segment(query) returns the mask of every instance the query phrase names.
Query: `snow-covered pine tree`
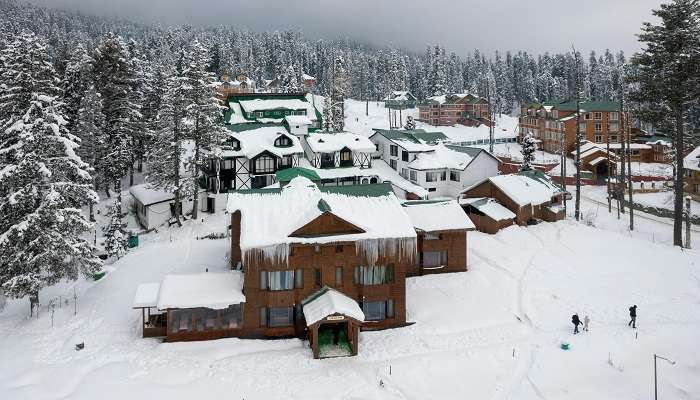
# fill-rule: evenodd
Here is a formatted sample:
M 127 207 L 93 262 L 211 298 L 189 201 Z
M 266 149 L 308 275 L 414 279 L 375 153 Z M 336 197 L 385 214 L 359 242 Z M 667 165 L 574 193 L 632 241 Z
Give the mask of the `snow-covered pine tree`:
M 293 65 L 289 65 L 280 78 L 280 90 L 284 93 L 295 93 L 301 90 L 297 76 L 296 72 Z
M 323 130 L 326 132 L 333 132 L 333 109 L 331 100 L 330 96 L 325 96 L 323 106 L 323 114 L 322 118 L 323 120 Z
M 331 97 L 331 106 L 332 110 L 331 123 L 333 131 L 338 132 L 344 132 L 344 118 L 345 114 L 344 109 L 344 103 L 348 87 L 348 79 L 345 67 L 345 63 L 342 56 L 338 56 L 334 61 L 333 82 Z
M 43 39 L 28 31 L 23 31 L 0 52 L 0 132 L 24 116 L 29 108 L 33 93 L 42 93 L 49 96 L 59 96 L 61 91 L 58 85 L 57 75 L 53 65 L 48 46 Z
M 200 169 L 206 161 L 205 155 L 210 154 L 212 149 L 225 140 L 227 131 L 222 124 L 222 107 L 216 97 L 216 92 L 213 84 L 215 76 L 207 71 L 207 49 L 195 40 L 188 48 L 185 64 L 184 75 L 188 81 L 185 94 L 187 104 L 185 109 L 187 118 L 188 135 L 193 145 L 193 152 L 188 156 L 187 163 L 190 167 L 192 179 L 192 194 L 193 200 L 192 215 L 193 219 L 197 219 L 198 209 L 198 198 Z
M 104 132 L 105 138 L 104 171 L 106 177 L 116 194 L 120 202 L 121 200 L 122 185 L 121 180 L 126 174 L 133 159 L 132 130 L 130 124 L 138 115 L 138 111 L 132 108 L 131 98 L 134 82 L 134 74 L 126 45 L 121 38 L 109 32 L 102 40 L 94 55 L 95 62 L 94 66 L 95 84 L 97 90 L 101 95 L 105 120 Z M 107 186 L 107 193 L 109 196 L 109 190 Z
M 72 133 L 77 123 L 77 117 L 85 91 L 93 84 L 92 71 L 92 66 L 93 60 L 88 54 L 82 43 L 79 43 L 72 52 L 66 66 L 66 70 L 62 82 L 63 92 L 64 114 L 67 120 L 67 129 Z
M 93 178 L 93 186 L 96 191 L 108 184 L 105 177 L 104 170 L 105 166 L 102 157 L 106 150 L 104 146 L 105 139 L 104 134 L 104 116 L 102 113 L 102 101 L 93 84 L 84 93 L 75 120 L 75 124 L 72 133 L 76 135 L 80 140 L 80 146 L 76 151 L 83 161 L 87 163 L 91 168 L 90 172 Z M 90 221 L 95 221 L 93 205 L 90 203 Z
M 182 226 L 181 218 L 182 210 L 182 199 L 190 194 L 191 182 L 185 174 L 184 167 L 188 134 L 186 123 L 187 91 L 187 79 L 184 74 L 184 63 L 185 58 L 183 49 L 180 55 L 177 70 L 174 75 L 167 79 L 167 90 L 166 97 L 168 101 L 164 102 L 158 114 L 159 128 L 155 134 L 153 143 L 147 158 L 149 166 L 146 181 L 150 187 L 173 193 L 175 197 L 174 211 L 173 215 L 178 226 Z
M 83 236 L 94 227 L 81 212 L 82 207 L 98 201 L 97 196 L 91 187 L 91 177 L 88 171 L 89 166 L 80 159 L 75 152 L 79 139 L 67 131 L 65 119 L 53 105 L 54 97 L 33 93 L 29 106 L 22 118 L 13 122 L 0 136 L 0 157 L 7 162 L 0 175 L 0 234 L 0 283 L 6 295 L 16 298 L 29 296 L 31 305 L 38 303 L 39 289 L 56 283 L 62 279 L 77 279 L 79 275 L 89 276 L 97 270 L 101 264 L 94 254 L 94 248 Z M 48 87 L 47 91 L 56 92 L 57 87 Z M 12 146 L 5 145 L 12 141 Z
M 107 216 L 109 221 L 107 225 L 103 227 L 103 231 L 105 238 L 103 246 L 108 256 L 118 259 L 125 255 L 128 249 L 127 240 L 127 233 L 124 226 L 121 202 L 115 198 L 113 202 L 107 209 Z
M 521 152 L 523 159 L 521 166 L 521 171 L 530 171 L 534 169 L 532 165 L 535 160 L 536 144 L 536 140 L 530 132 L 523 138 Z
M 672 133 L 675 166 L 674 187 L 674 217 L 673 238 L 675 246 L 682 246 L 683 199 L 684 175 L 682 166 L 686 140 L 686 127 L 689 123 L 689 109 L 700 96 L 700 26 L 700 0 L 674 0 L 652 12 L 660 19 L 660 24 L 644 23 L 639 39 L 646 44 L 645 49 L 632 58 L 633 73 L 630 79 L 634 86 L 630 98 L 643 106 L 638 113 L 642 120 L 654 123 Z
M 407 118 L 404 128 L 406 130 L 415 130 L 416 124 L 415 126 L 415 122 L 412 116 L 408 115 Z
M 130 138 L 131 149 L 130 153 L 131 157 L 128 168 L 129 178 L 129 186 L 133 186 L 134 182 L 134 169 L 137 162 L 141 163 L 145 155 L 148 139 L 151 135 L 147 121 L 141 111 L 145 103 L 145 94 L 148 89 L 147 87 L 149 80 L 148 74 L 149 68 L 146 62 L 142 57 L 138 48 L 138 44 L 132 39 L 128 45 L 128 50 L 130 69 L 133 75 L 131 90 L 128 97 L 129 105 L 131 112 L 125 124 L 126 130 Z

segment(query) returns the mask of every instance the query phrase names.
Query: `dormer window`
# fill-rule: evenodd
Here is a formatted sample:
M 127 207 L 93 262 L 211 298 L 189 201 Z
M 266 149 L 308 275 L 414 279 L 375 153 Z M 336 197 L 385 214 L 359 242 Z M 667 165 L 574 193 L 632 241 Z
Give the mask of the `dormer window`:
M 275 140 L 274 145 L 276 147 L 290 147 L 293 145 L 292 140 L 288 137 L 284 135 L 281 135 Z
M 231 147 L 231 149 L 237 151 L 241 149 L 240 142 L 238 139 L 231 137 L 225 141 L 225 145 Z

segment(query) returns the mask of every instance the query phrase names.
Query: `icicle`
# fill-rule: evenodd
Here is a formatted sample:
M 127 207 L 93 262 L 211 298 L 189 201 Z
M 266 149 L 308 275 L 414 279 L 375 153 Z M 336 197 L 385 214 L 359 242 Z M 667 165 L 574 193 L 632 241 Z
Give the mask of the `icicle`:
M 417 249 L 417 241 L 415 237 L 412 238 L 389 238 L 367 239 L 361 239 L 356 242 L 356 253 L 366 259 L 368 266 L 374 266 L 380 257 L 387 258 L 397 258 L 410 261 L 414 259 Z
M 279 265 L 288 265 L 289 247 L 289 243 L 282 243 L 260 248 L 247 249 L 243 250 L 243 258 L 245 261 L 246 265 L 251 265 L 252 262 L 259 262 L 263 261 Z

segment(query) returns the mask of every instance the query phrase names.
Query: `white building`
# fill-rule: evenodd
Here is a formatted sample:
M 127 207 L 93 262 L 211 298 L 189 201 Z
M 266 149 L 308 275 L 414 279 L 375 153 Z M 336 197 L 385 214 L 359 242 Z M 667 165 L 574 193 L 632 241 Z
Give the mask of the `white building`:
M 470 148 L 449 148 L 442 143 L 448 139 L 444 134 L 437 132 L 426 132 L 422 130 L 408 131 L 398 131 L 376 130 L 370 138 L 377 148 L 374 156 L 383 160 L 399 173 L 403 177 L 413 183 L 427 189 L 430 198 L 443 197 L 456 198 L 462 190 L 488 177 L 498 175 L 499 160 L 490 153 L 482 149 Z
M 129 191 L 132 197 L 134 211 L 139 223 L 143 228 L 148 230 L 153 229 L 175 220 L 176 211 L 179 215 L 187 215 L 191 210 L 193 205 L 192 196 L 188 196 L 182 199 L 178 211 L 175 207 L 175 194 L 160 189 L 152 188 L 147 184 L 132 186 Z M 202 190 L 199 194 L 199 207 L 200 211 L 207 211 L 206 191 Z

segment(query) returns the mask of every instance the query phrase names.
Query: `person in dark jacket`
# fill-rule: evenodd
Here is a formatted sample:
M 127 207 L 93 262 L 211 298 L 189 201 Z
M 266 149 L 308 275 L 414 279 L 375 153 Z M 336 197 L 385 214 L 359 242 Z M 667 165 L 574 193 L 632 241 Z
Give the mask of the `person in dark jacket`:
M 579 328 L 578 328 L 582 323 L 582 322 L 577 314 L 574 314 L 572 317 L 572 322 L 574 325 L 574 334 L 578 334 L 579 332 Z
M 629 323 L 628 322 L 628 326 L 632 326 L 635 330 L 636 329 L 637 305 L 633 305 L 633 306 L 629 308 L 629 314 L 631 319 Z

